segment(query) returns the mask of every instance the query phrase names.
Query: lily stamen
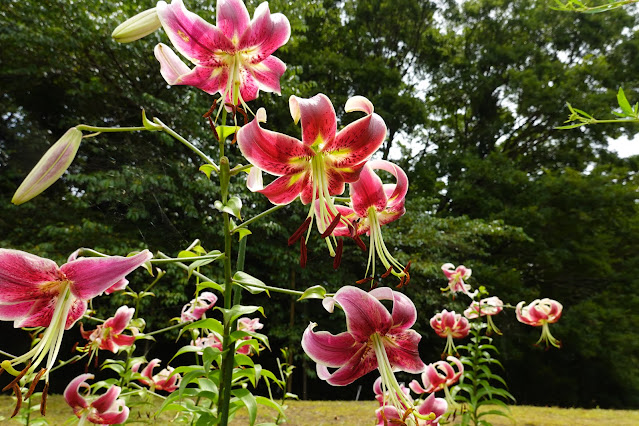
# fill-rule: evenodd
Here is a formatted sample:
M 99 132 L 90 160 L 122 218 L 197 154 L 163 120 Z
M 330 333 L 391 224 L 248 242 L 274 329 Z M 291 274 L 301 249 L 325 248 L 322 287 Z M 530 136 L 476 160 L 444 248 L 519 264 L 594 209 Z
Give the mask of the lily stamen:
M 28 371 L 31 366 L 32 362 L 30 360 L 27 365 L 11 382 L 2 389 L 3 392 L 11 388 L 17 383 L 21 380 Z
M 47 370 L 46 368 L 42 368 L 37 374 L 35 378 L 33 380 L 29 388 L 27 393 L 24 397 L 25 402 L 32 394 L 33 394 L 38 383 Z
M 12 387 L 17 399 L 16 404 L 16 406 L 13 413 L 12 412 L 11 418 L 15 417 L 19 412 L 21 408 L 22 402 L 22 393 L 20 387 L 17 383 L 13 383 Z
M 338 269 L 339 265 L 340 265 L 342 256 L 343 248 L 343 239 L 340 238 L 337 242 L 337 246 L 335 251 L 336 253 L 333 263 L 333 267 L 334 269 Z
M 306 243 L 305 239 L 302 238 L 300 241 L 300 253 L 301 251 L 300 258 L 300 265 L 303 269 L 304 268 L 306 267 L 307 259 L 307 252 Z
M 288 241 L 288 245 L 290 246 L 296 243 L 297 241 L 309 227 L 313 218 L 310 216 L 305 219 L 305 220 L 299 228 L 289 237 Z

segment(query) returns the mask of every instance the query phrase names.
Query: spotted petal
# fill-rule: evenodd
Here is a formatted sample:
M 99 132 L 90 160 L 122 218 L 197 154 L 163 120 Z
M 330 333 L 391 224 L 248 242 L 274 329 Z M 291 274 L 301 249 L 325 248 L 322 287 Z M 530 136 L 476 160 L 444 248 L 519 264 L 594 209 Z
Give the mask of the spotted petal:
M 216 25 L 224 34 L 229 40 L 239 39 L 249 27 L 250 16 L 242 0 L 218 0 L 216 11 Z
M 244 54 L 247 58 L 247 62 L 254 64 L 261 62 L 286 43 L 289 39 L 291 31 L 289 21 L 283 14 L 279 13 L 271 14 L 267 3 L 265 2 L 260 4 L 254 13 L 254 17 L 250 25 L 241 37 L 238 47 Z
M 300 119 L 302 123 L 302 141 L 307 146 L 311 146 L 317 144 L 318 148 L 322 149 L 334 139 L 336 131 L 336 118 L 335 111 L 331 102 L 326 95 L 320 93 L 308 99 L 291 96 L 289 99 L 289 105 L 291 114 L 296 124 Z
M 10 303 L 34 300 L 44 296 L 44 294 L 56 294 L 59 290 L 54 286 L 48 284 L 61 280 L 61 275 L 57 266 L 53 261 L 21 251 L 8 249 L 0 249 L 0 302 Z
M 335 294 L 334 299 L 338 302 L 345 312 L 348 331 L 352 334 L 356 341 L 361 342 L 366 342 L 375 332 L 384 336 L 393 325 L 391 316 L 387 309 L 372 295 L 356 287 L 347 286 L 342 288 Z

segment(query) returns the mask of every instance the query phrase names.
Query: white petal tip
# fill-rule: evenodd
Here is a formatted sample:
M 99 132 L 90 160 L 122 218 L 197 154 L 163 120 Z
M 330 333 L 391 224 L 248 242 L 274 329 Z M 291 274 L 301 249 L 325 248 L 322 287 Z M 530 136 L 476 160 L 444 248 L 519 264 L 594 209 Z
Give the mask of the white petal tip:
M 347 112 L 360 111 L 370 115 L 375 110 L 372 104 L 367 98 L 358 95 L 348 99 L 345 105 L 345 111 Z

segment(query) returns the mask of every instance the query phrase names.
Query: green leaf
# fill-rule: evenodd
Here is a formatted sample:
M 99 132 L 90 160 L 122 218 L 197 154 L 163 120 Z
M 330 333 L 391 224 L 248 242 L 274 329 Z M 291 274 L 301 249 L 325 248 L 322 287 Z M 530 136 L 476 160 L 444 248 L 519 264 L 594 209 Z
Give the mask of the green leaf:
M 620 86 L 617 96 L 618 103 L 622 111 L 628 116 L 634 116 L 634 112 L 626 97 L 622 88 Z
M 204 281 L 206 282 L 199 283 L 197 286 L 197 292 L 199 293 L 201 290 L 206 289 L 213 289 L 217 290 L 221 293 L 224 293 L 224 286 L 214 282 L 210 281 Z
M 240 127 L 238 126 L 232 126 L 223 125 L 215 127 L 218 135 L 219 139 L 220 140 L 224 140 L 229 136 L 235 133 Z
M 257 403 L 255 398 L 249 390 L 245 389 L 236 389 L 231 392 L 233 396 L 239 398 L 244 404 L 248 410 L 250 425 L 254 425 L 256 419 L 257 413 Z
M 242 220 L 241 215 L 242 202 L 240 198 L 236 196 L 229 198 L 226 204 L 224 204 L 218 200 L 214 202 L 214 207 L 218 210 L 229 214 L 241 220 Z
M 245 237 L 252 234 L 252 233 L 248 228 L 242 227 L 243 228 L 238 228 L 233 232 L 239 234 L 239 240 L 241 240 Z
M 198 169 L 202 172 L 210 179 L 211 177 L 211 172 L 217 172 L 217 168 L 214 166 L 210 164 L 204 164 Z
M 326 297 L 326 289 L 320 285 L 316 285 L 306 289 L 302 295 L 297 300 L 299 301 L 307 299 L 322 299 Z
M 267 295 L 270 297 L 268 290 L 263 288 L 266 284 L 260 280 L 242 271 L 237 271 L 234 275 L 232 279 L 234 283 L 240 286 L 253 294 L 262 293 L 260 292 L 266 291 Z
M 275 410 L 282 416 L 284 416 L 284 411 L 281 405 L 272 400 L 262 396 L 256 396 L 255 398 L 257 403 L 274 409 Z
M 214 309 L 219 310 L 223 313 L 225 323 L 229 324 L 237 319 L 241 316 L 251 314 L 258 311 L 264 316 L 264 312 L 262 306 L 252 306 L 236 305 L 229 309 L 217 307 Z

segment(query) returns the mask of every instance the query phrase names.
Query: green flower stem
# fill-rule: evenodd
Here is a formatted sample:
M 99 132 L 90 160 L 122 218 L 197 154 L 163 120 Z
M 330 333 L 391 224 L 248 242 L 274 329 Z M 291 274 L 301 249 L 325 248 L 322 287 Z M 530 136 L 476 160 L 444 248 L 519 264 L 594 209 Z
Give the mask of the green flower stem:
M 201 158 L 207 163 L 213 166 L 216 172 L 218 172 L 219 168 L 212 159 L 196 147 L 190 142 L 184 138 L 176 132 L 167 126 L 160 120 L 158 118 L 154 118 L 154 122 L 162 126 L 162 130 L 173 137 L 179 141 L 196 154 Z
M 216 259 L 220 258 L 220 255 L 205 255 L 201 256 L 192 257 L 176 258 L 170 258 L 152 259 L 149 261 L 153 264 L 165 264 L 169 263 L 188 262 L 210 259 Z
M 50 372 L 52 372 L 64 366 L 78 361 L 82 359 L 87 356 L 90 352 L 87 352 L 81 355 L 76 355 L 73 357 L 65 361 L 59 361 L 58 365 L 57 365 L 50 370 Z
M 231 234 L 235 232 L 239 229 L 247 227 L 247 226 L 256 221 L 280 209 L 284 207 L 284 205 L 277 205 L 247 220 L 239 225 L 235 226 L 231 231 Z
M 165 328 L 153 331 L 154 332 L 145 333 L 139 336 L 140 338 L 154 335 L 158 334 L 174 329 L 184 326 L 184 324 L 180 322 L 179 323 L 166 327 Z
M 245 263 L 245 255 L 247 243 L 248 236 L 246 236 L 240 240 L 239 245 L 236 267 L 236 271 L 243 271 Z M 239 305 L 241 302 L 242 292 L 242 288 L 239 286 L 235 286 L 234 290 L 233 299 L 233 305 Z M 233 327 L 236 328 L 236 326 Z
M 83 131 L 95 132 L 97 134 L 103 133 L 118 132 L 122 132 L 145 131 L 149 130 L 143 126 L 129 127 L 98 127 L 81 124 L 76 126 L 75 126 L 78 130 Z

